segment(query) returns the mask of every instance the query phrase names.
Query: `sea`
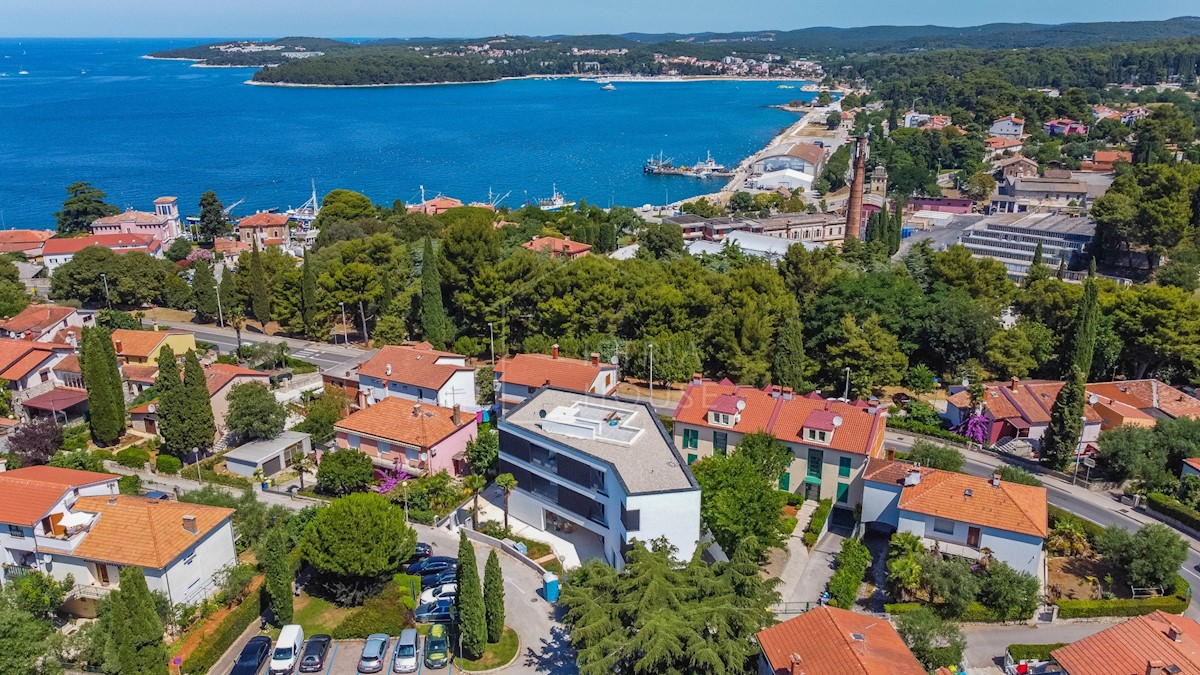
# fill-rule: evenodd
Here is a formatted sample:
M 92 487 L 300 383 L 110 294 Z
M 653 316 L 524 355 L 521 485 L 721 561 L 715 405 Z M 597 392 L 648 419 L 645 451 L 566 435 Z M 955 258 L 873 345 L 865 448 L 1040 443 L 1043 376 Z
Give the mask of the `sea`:
M 301 206 L 315 187 L 320 196 L 335 188 L 356 189 L 382 205 L 400 199 L 409 204 L 440 193 L 469 202 L 504 196 L 500 204 L 514 208 L 557 192 L 601 206 L 659 204 L 716 191 L 721 179 L 649 176 L 641 171 L 646 158 L 660 155 L 690 165 L 710 153 L 716 161 L 732 166 L 755 152 L 798 117 L 772 106 L 812 97 L 792 81 L 786 90 L 769 81 L 618 82 L 613 92 L 577 79 L 513 80 L 498 83 L 367 88 L 284 88 L 245 85 L 255 69 L 193 67 L 189 62 L 145 59 L 149 52 L 211 41 L 192 39 L 0 39 L 0 225 L 4 228 L 52 228 L 69 183 L 86 180 L 106 192 L 111 204 L 149 211 L 156 196 L 178 196 L 183 214 L 197 214 L 200 194 L 214 189 L 226 205 L 245 200 L 233 210 L 234 217 L 265 209 Z

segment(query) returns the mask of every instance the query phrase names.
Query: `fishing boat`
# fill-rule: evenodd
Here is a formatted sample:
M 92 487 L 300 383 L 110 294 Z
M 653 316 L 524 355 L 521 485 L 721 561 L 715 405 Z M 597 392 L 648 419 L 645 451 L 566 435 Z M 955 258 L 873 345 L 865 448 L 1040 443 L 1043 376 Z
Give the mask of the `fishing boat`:
M 644 173 L 652 175 L 670 175 L 703 178 L 730 177 L 735 173 L 726 166 L 715 161 L 709 151 L 705 160 L 699 161 L 693 166 L 675 166 L 672 159 L 664 159 L 661 152 L 658 158 L 650 157 L 643 166 Z
M 312 192 L 311 196 L 301 207 L 295 208 L 290 208 L 284 212 L 291 220 L 296 221 L 307 226 L 314 222 L 319 214 L 320 208 L 320 204 L 318 200 L 314 180 L 312 183 Z
M 566 200 L 565 195 L 557 191 L 556 184 L 552 188 L 552 196 L 549 198 L 539 199 L 537 203 L 542 210 L 549 211 L 556 211 L 565 208 L 574 207 L 576 202 Z

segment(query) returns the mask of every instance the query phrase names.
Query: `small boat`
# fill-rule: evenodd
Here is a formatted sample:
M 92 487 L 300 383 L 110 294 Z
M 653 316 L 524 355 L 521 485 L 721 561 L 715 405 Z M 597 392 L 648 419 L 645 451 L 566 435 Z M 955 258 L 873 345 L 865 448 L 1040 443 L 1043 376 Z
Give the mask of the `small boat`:
M 615 85 L 610 82 L 606 84 L 600 89 L 607 91 L 612 91 L 616 89 Z
M 28 75 L 29 73 L 29 71 L 25 70 L 20 70 L 18 73 L 18 75 Z
M 574 207 L 577 203 L 573 201 L 567 201 L 564 195 L 558 192 L 555 184 L 552 188 L 552 197 L 538 200 L 538 205 L 542 210 L 549 211 L 555 211 L 564 208 Z
M 777 86 L 777 89 L 785 90 L 790 89 L 794 89 L 795 87 L 791 85 L 781 84 Z

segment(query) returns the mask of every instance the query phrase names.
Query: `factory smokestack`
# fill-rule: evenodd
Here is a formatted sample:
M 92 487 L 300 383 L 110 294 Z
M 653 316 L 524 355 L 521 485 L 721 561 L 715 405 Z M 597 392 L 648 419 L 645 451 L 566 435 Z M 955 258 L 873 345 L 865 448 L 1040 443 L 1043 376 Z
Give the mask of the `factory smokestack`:
M 866 150 L 866 136 L 857 136 L 855 140 L 855 149 L 854 166 L 849 199 L 847 208 L 846 237 L 861 240 L 861 225 L 865 172 Z

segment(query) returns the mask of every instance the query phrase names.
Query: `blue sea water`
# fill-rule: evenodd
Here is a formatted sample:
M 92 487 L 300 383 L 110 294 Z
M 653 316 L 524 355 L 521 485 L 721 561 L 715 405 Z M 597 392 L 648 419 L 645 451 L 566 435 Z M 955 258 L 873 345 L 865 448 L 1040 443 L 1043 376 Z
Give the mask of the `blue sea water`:
M 796 116 L 769 106 L 811 96 L 796 89 L 780 90 L 774 82 L 617 83 L 617 91 L 602 91 L 597 84 L 573 80 L 524 80 L 487 84 L 349 89 L 313 89 L 246 86 L 253 69 L 196 68 L 185 62 L 141 59 L 148 52 L 203 42 L 196 40 L 4 40 L 0 40 L 0 220 L 6 228 L 49 228 L 71 182 L 86 179 L 107 192 L 112 203 L 149 211 L 155 196 L 178 195 L 184 213 L 197 213 L 200 193 L 213 188 L 226 204 L 245 198 L 234 216 L 272 207 L 299 206 L 309 196 L 313 179 L 320 195 L 336 187 L 361 191 L 380 203 L 417 201 L 423 184 L 429 197 L 439 192 L 469 201 L 512 191 L 503 204 L 516 207 L 528 200 L 549 196 L 554 185 L 568 197 L 600 204 L 657 204 L 712 191 L 719 183 L 686 178 L 643 176 L 641 163 L 660 150 L 680 163 L 701 160 L 709 150 L 717 161 L 732 165 L 760 148 Z

